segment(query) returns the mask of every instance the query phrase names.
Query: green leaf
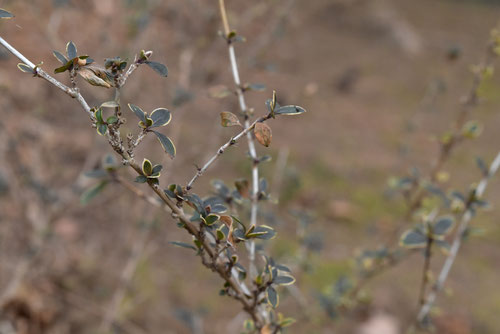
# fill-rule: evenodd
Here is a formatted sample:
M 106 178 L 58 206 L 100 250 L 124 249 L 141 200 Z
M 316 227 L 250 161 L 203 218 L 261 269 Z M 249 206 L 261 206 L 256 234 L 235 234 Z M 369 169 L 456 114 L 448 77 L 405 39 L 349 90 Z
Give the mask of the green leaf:
M 276 268 L 280 271 L 286 272 L 290 273 L 291 271 L 287 266 L 281 265 L 276 265 Z
M 119 107 L 119 104 L 117 102 L 113 100 L 114 101 L 107 101 L 103 103 L 102 103 L 100 107 L 103 108 L 115 108 Z
M 81 196 L 80 199 L 81 204 L 85 205 L 89 203 L 92 199 L 102 191 L 108 183 L 108 181 L 104 180 L 86 190 Z
M 154 132 L 161 144 L 166 153 L 170 155 L 172 159 L 173 158 L 174 158 L 176 154 L 176 149 L 172 141 L 166 136 L 156 131 L 152 130 L 153 134 Z
M 152 174 L 154 175 L 155 174 L 160 173 L 163 167 L 162 165 L 158 164 L 154 166 L 152 170 Z
M 152 170 L 153 168 L 152 164 L 148 159 L 144 158 L 142 165 L 142 170 L 144 175 L 147 176 L 151 175 L 152 174 Z
M 221 125 L 224 127 L 229 127 L 238 125 L 241 126 L 241 124 L 237 116 L 234 114 L 230 112 L 221 112 L 220 115 L 221 121 Z
M 103 123 L 104 123 L 104 121 L 102 115 L 102 109 L 98 108 L 100 109 L 97 109 L 94 113 L 94 115 L 98 122 Z
M 216 223 L 220 218 L 220 216 L 216 214 L 209 214 L 205 219 L 205 221 L 206 225 L 210 226 Z
M 140 176 L 137 176 L 134 182 L 141 183 L 145 183 L 147 181 L 147 177 L 143 175 L 138 175 Z
M 129 103 L 128 105 L 129 107 L 141 121 L 145 124 L 147 123 L 146 116 L 143 110 L 137 106 Z
M 197 251 L 197 248 L 192 245 L 182 242 L 174 241 L 169 242 L 169 243 L 175 246 L 190 249 L 194 249 L 192 250 Z
M 29 66 L 23 63 L 19 63 L 17 66 L 21 71 L 26 73 L 35 74 L 36 72 Z
M 69 59 L 73 59 L 77 57 L 77 49 L 75 44 L 71 41 L 67 43 L 66 48 L 67 55 Z
M 291 105 L 287 106 L 280 107 L 274 110 L 275 115 L 298 115 L 306 112 L 306 110 L 299 106 Z
M 63 54 L 59 52 L 54 50 L 53 53 L 53 54 L 59 62 L 60 62 L 64 65 L 66 65 L 67 64 L 69 60 Z
M 278 276 L 273 279 L 273 283 L 280 285 L 291 285 L 295 282 L 295 278 L 291 276 L 285 275 L 281 276 Z
M 276 235 L 276 231 L 271 227 L 264 225 L 259 225 L 254 228 L 253 231 L 248 231 L 246 237 L 249 238 L 255 238 L 264 240 L 268 240 L 273 239 Z
M 275 289 L 271 286 L 269 286 L 266 290 L 266 297 L 269 304 L 274 308 L 276 308 L 279 304 L 279 297 Z
M 239 241 L 245 241 L 246 239 L 245 235 L 245 231 L 242 229 L 238 228 L 233 231 L 233 238 L 234 238 Z
M 109 124 L 113 124 L 117 122 L 118 121 L 118 117 L 114 116 L 116 115 L 111 115 L 113 116 L 109 116 L 106 120 L 106 123 Z
M 164 126 L 168 124 L 171 120 L 171 112 L 168 110 L 164 108 L 158 108 L 154 110 L 153 110 L 150 116 L 151 119 L 153 123 L 150 126 L 151 128 L 156 127 Z
M 146 61 L 145 63 L 156 72 L 162 76 L 167 77 L 168 73 L 168 70 L 166 66 L 160 63 L 152 61 Z
M 225 237 L 226 239 L 226 236 L 222 230 L 222 228 L 225 226 L 223 225 L 218 229 L 216 231 L 216 237 L 218 241 L 219 239 L 219 241 L 224 239 Z
M 69 61 L 64 65 L 55 69 L 54 72 L 55 74 L 64 72 L 72 67 L 73 65 L 72 61 Z
M 104 123 L 100 123 L 99 121 L 96 125 L 97 127 L 97 131 L 99 135 L 105 135 L 108 129 L 107 125 Z
M 15 16 L 11 13 L 5 10 L 0 8 L 0 18 L 5 19 L 9 19 L 14 17 Z
M 152 126 L 153 124 L 153 120 L 148 117 L 146 117 L 146 123 L 145 123 L 142 121 L 139 122 L 139 126 L 143 128 L 148 128 Z
M 401 246 L 407 248 L 422 248 L 426 246 L 427 242 L 428 241 L 426 236 L 419 230 L 408 230 L 401 236 L 400 243 Z
M 440 216 L 432 226 L 432 234 L 435 236 L 439 237 L 443 237 L 450 232 L 454 224 L 454 218 L 451 216 L 442 216 L 441 218 Z

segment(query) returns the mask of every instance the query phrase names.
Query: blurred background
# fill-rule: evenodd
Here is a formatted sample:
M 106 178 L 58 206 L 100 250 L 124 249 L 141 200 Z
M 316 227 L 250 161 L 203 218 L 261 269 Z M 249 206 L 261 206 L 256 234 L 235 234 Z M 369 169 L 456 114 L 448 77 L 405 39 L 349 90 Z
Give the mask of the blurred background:
M 271 0 L 245 1 L 227 0 L 230 24 L 247 42 L 235 44 L 243 82 L 265 83 L 265 92 L 248 92 L 248 102 L 258 116 L 266 112 L 264 102 L 276 89 L 280 104 L 299 104 L 309 111 L 302 116 L 270 121 L 274 138 L 270 148 L 258 147 L 259 155 L 272 155 L 273 161 L 261 165 L 262 174 L 268 179 L 276 204 L 263 204 L 260 221 L 276 228 L 278 237 L 260 246 L 280 262 L 292 267 L 297 281 L 295 288 L 281 290 L 280 311 L 299 320 L 288 333 L 402 333 L 415 316 L 424 256 L 417 252 L 398 266 L 372 279 L 363 287 L 361 303 L 344 313 L 329 307 L 330 298 L 343 280 L 356 278 L 356 255 L 385 244 L 404 217 L 405 202 L 389 185 L 391 178 L 404 176 L 415 166 L 425 175 L 439 151 L 437 138 L 451 128 L 463 97 L 472 85 L 471 66 L 483 59 L 490 32 L 500 19 L 500 2 L 493 0 Z M 0 47 L 0 307 L 0 333 L 240 333 L 245 315 L 232 299 L 217 296 L 222 283 L 187 250 L 172 246 L 169 241 L 190 242 L 186 233 L 175 226 L 174 220 L 115 184 L 108 185 L 101 194 L 84 205 L 80 196 L 97 181 L 83 174 L 99 166 L 104 156 L 111 152 L 104 138 L 97 135 L 77 103 L 49 84 L 18 71 L 14 57 Z M 119 56 L 131 60 L 142 49 L 155 51 L 152 59 L 168 65 L 169 78 L 160 78 L 148 67 L 138 69 L 122 91 L 122 102 L 137 104 L 147 111 L 164 106 L 172 111 L 173 120 L 163 131 L 176 143 L 178 156 L 171 161 L 152 137 L 148 138 L 138 154 L 163 158 L 162 184 L 186 183 L 204 161 L 238 130 L 220 127 L 220 111 L 239 111 L 235 97 L 216 99 L 209 95 L 222 85 L 233 87 L 225 42 L 217 34 L 221 27 L 217 1 L 197 0 L 51 0 L 0 0 L 0 6 L 17 15 L 13 20 L 0 21 L 0 35 L 50 74 L 59 65 L 51 50 L 64 51 L 66 43 L 72 39 L 81 54 L 88 54 L 102 66 L 104 59 Z M 474 233 L 463 246 L 434 314 L 438 334 L 499 333 L 500 291 L 496 285 L 500 272 L 500 213 L 494 209 L 500 201 L 499 182 L 493 179 L 486 195 L 493 207 L 474 218 Z M 460 144 L 444 167 L 443 188 L 464 190 L 482 177 L 474 158 L 490 161 L 499 149 L 500 79 L 495 75 L 483 81 L 479 90 L 482 102 L 469 116 L 485 125 L 481 137 Z M 236 178 L 250 178 L 250 166 L 244 141 L 226 152 L 194 189 L 202 195 L 211 192 L 210 179 L 221 179 L 231 186 Z M 81 83 L 82 92 L 92 106 L 112 99 L 112 91 Z M 437 250 L 431 261 L 436 273 L 445 256 Z M 136 132 L 134 120 L 125 125 L 125 131 Z M 67 74 L 57 74 L 58 79 L 68 84 Z

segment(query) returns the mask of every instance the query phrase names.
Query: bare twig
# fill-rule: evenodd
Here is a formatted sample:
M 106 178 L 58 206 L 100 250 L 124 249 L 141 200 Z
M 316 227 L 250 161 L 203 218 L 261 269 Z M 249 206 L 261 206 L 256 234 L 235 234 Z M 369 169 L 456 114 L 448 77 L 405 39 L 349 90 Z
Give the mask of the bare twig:
M 235 136 L 233 137 L 227 142 L 218 149 L 215 155 L 212 156 L 203 166 L 204 167 L 199 168 L 197 172 L 189 182 L 186 186 L 186 190 L 189 191 L 192 187 L 194 183 L 225 151 L 229 147 L 235 144 L 240 139 L 247 134 L 252 131 L 257 123 L 266 121 L 272 116 L 268 115 L 259 118 Z
M 253 159 L 252 170 L 252 200 L 250 221 L 250 225 L 253 226 L 257 224 L 258 203 L 259 181 L 258 158 L 252 133 L 249 131 L 246 133 L 250 157 Z M 234 46 L 231 40 L 227 38 L 228 44 L 229 56 L 233 77 L 236 87 L 236 91 L 238 98 L 240 109 L 245 116 L 244 126 L 248 129 L 251 126 L 246 103 L 240 79 L 238 67 L 236 59 Z M 255 265 L 255 242 L 251 240 L 248 245 L 250 268 L 250 277 L 255 277 L 257 272 Z M 224 28 L 225 37 L 228 37 L 231 31 L 229 25 L 224 0 L 219 0 L 219 5 Z
M 69 87 L 63 84 L 48 74 L 39 67 L 34 64 L 18 51 L 14 48 L 1 37 L 0 38 L 0 43 L 9 51 L 20 60 L 27 65 L 34 71 L 35 75 L 44 79 L 52 84 L 73 98 L 77 99 L 84 109 L 90 116 L 91 120 L 95 121 L 95 117 L 86 101 L 80 93 L 78 89 Z
M 434 209 L 431 213 L 426 219 L 425 223 L 426 227 L 427 238 L 426 245 L 424 253 L 424 264 L 422 273 L 422 277 L 419 295 L 418 304 L 420 308 L 425 302 L 425 294 L 427 290 L 427 286 L 429 283 L 430 268 L 432 252 L 432 248 L 434 240 L 431 234 L 430 228 L 430 223 L 434 221 L 438 213 L 438 209 Z
M 437 295 L 443 286 L 453 265 L 461 245 L 464 234 L 467 229 L 469 223 L 473 217 L 474 213 L 470 203 L 469 203 L 466 210 L 463 215 L 448 255 L 441 270 L 437 280 L 432 290 L 428 295 L 417 316 L 417 321 L 420 322 L 425 319 L 436 299 Z M 497 172 L 500 166 L 500 151 L 491 164 L 488 173 L 479 183 L 475 190 L 475 197 L 481 197 L 483 194 L 491 177 Z

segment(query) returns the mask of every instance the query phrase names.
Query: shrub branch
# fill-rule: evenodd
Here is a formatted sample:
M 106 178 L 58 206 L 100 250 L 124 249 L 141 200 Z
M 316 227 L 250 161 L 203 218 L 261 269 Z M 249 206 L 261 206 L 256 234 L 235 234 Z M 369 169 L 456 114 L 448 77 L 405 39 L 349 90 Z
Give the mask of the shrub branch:
M 205 239 L 203 231 L 197 227 L 177 204 L 169 198 L 159 186 L 152 183 L 147 183 L 160 199 L 170 210 L 172 214 L 192 236 L 201 242 L 201 251 L 209 257 L 209 262 L 203 261 L 205 266 L 218 274 L 228 285 L 232 290 L 231 296 L 242 304 L 243 309 L 250 315 L 258 329 L 262 328 L 266 324 L 258 312 L 258 307 L 259 303 L 254 301 L 252 297 L 245 294 L 247 288 L 233 276 L 228 268 L 231 263 L 230 259 L 220 257 L 218 252 L 212 247 L 209 241 Z M 35 75 L 44 79 L 77 100 L 84 110 L 90 117 L 94 127 L 96 120 L 92 110 L 77 88 L 69 88 L 48 74 L 30 61 L 2 38 L 0 36 L 0 43 L 15 56 L 32 69 Z M 113 150 L 123 158 L 123 163 L 136 171 L 138 175 L 143 175 L 142 168 L 129 154 L 124 148 L 118 130 L 109 127 L 107 138 L 109 143 Z
M 428 295 L 417 316 L 417 321 L 420 322 L 424 320 L 428 314 L 445 282 L 453 265 L 462 243 L 463 238 L 468 226 L 474 215 L 473 201 L 469 200 L 465 211 L 462 216 L 461 221 L 455 236 L 448 255 L 444 263 L 437 280 L 431 291 Z M 475 189 L 474 194 L 474 198 L 480 198 L 483 194 L 491 177 L 497 172 L 500 166 L 500 151 L 491 164 L 489 170 L 488 175 L 484 176 L 483 178 Z
M 229 57 L 237 95 L 241 112 L 244 114 L 244 125 L 247 129 L 251 127 L 246 103 L 242 87 L 233 43 L 229 36 L 231 32 L 227 16 L 224 0 L 219 0 L 219 5 L 225 34 L 228 44 Z M 246 134 L 250 156 L 252 160 L 252 187 L 250 225 L 254 227 L 257 223 L 258 205 L 259 181 L 259 177 L 258 160 L 253 135 L 249 130 Z M 252 239 L 248 245 L 250 268 L 250 276 L 254 278 L 257 274 L 255 264 L 255 243 Z

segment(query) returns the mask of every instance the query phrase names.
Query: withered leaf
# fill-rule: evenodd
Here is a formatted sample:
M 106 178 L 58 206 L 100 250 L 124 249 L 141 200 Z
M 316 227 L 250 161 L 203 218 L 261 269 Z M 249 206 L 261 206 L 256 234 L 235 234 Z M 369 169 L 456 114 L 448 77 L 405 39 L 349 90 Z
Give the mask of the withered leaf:
M 267 147 L 271 144 L 272 136 L 271 128 L 266 124 L 261 122 L 260 122 L 255 125 L 254 132 L 256 138 L 259 143 L 266 147 Z

